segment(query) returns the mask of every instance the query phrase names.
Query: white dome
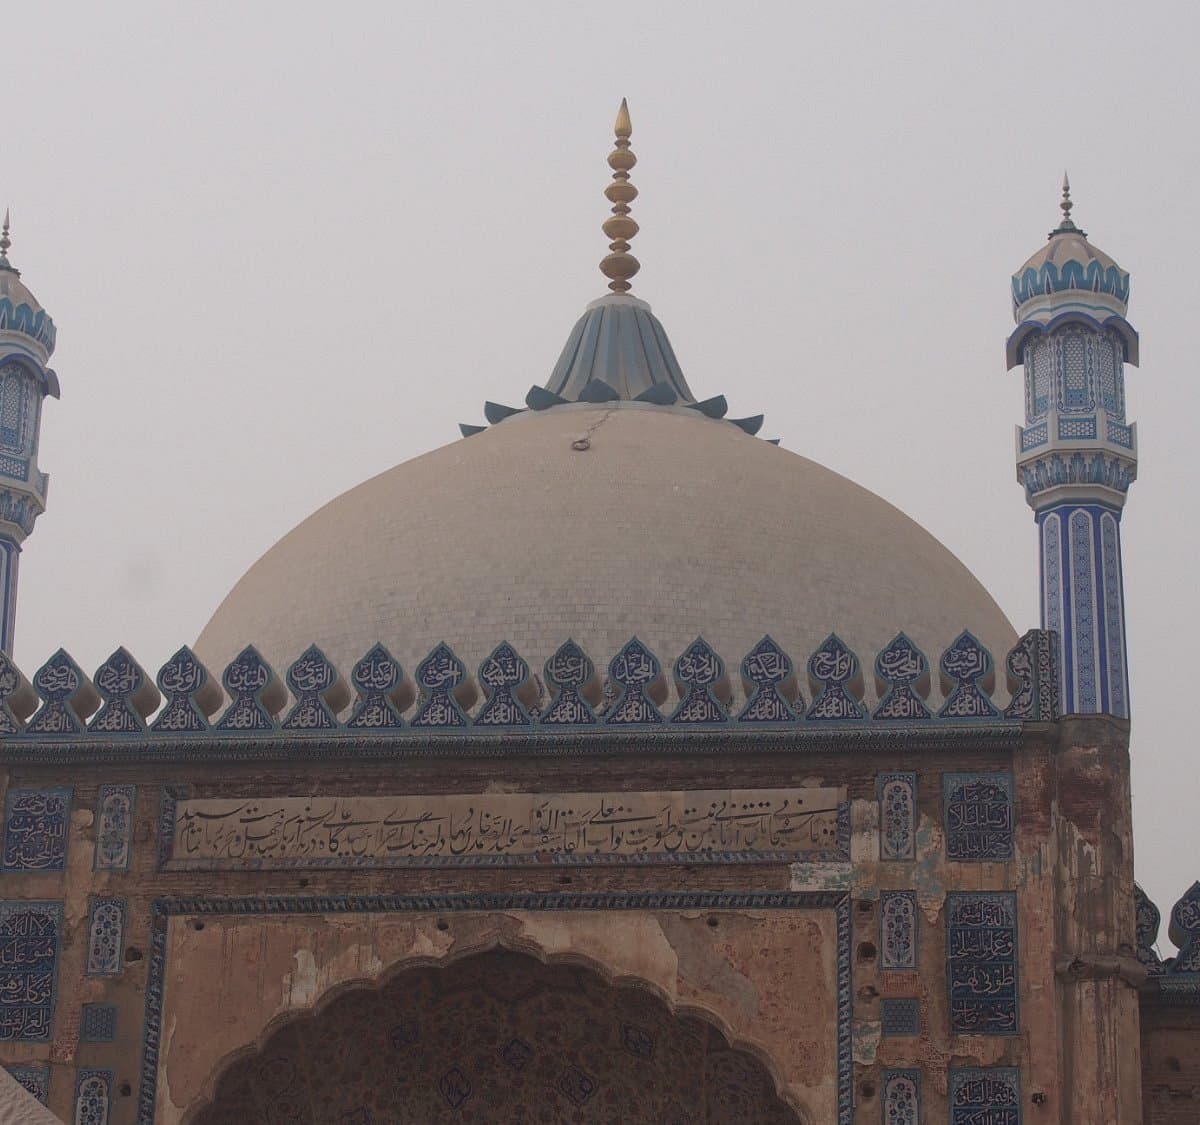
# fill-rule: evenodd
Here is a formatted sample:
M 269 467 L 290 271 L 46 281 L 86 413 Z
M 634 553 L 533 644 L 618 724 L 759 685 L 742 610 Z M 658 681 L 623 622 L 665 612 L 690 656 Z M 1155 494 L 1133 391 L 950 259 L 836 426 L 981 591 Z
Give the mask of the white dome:
M 410 674 L 419 660 L 443 640 L 474 670 L 502 639 L 511 642 L 536 672 L 567 637 L 581 645 L 600 669 L 635 634 L 658 655 L 668 676 L 676 656 L 700 634 L 720 653 L 735 681 L 742 657 L 768 632 L 790 654 L 801 677 L 808 655 L 833 631 L 858 653 L 869 681 L 875 654 L 901 629 L 928 654 L 931 664 L 964 627 L 992 649 L 998 669 L 1017 636 L 999 607 L 969 571 L 924 529 L 882 499 L 813 462 L 686 408 L 609 403 L 573 404 L 521 415 L 395 467 L 334 499 L 280 540 L 239 580 L 202 633 L 195 650 L 216 674 L 249 642 L 281 673 L 313 642 L 346 674 L 377 640 L 386 645 Z

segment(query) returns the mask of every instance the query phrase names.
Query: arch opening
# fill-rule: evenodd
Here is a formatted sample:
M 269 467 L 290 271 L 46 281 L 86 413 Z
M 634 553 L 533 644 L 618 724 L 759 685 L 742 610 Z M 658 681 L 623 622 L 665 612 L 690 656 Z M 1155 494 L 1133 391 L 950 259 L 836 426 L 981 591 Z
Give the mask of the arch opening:
M 213 1084 L 214 1100 L 187 1117 L 190 1125 L 244 1125 L 248 1119 L 275 1125 L 432 1125 L 439 1122 L 485 1122 L 496 1125 L 620 1122 L 626 1125 L 722 1125 L 751 1121 L 761 1125 L 804 1125 L 795 1110 L 778 1098 L 772 1077 L 759 1059 L 732 1046 L 718 1028 L 692 1014 L 674 1013 L 649 990 L 612 985 L 593 970 L 569 963 L 544 963 L 529 955 L 499 949 L 472 955 L 445 966 L 408 968 L 378 987 L 349 989 L 313 1014 L 298 1016 L 277 1028 L 259 1050 L 228 1063 Z

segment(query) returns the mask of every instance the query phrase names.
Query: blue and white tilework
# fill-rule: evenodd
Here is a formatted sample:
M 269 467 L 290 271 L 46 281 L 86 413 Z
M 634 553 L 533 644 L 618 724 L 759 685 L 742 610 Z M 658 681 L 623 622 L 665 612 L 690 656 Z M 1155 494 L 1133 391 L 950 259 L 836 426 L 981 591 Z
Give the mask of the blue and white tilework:
M 80 1039 L 85 1042 L 112 1042 L 116 1037 L 117 1009 L 114 1005 L 90 1003 L 83 1005 L 80 1023 Z
M 40 872 L 65 871 L 70 819 L 71 790 L 67 788 L 15 789 L 8 792 L 5 805 L 4 847 L 2 865 L 3 872 L 35 871 Z
M 1010 773 L 949 773 L 944 775 L 944 791 L 946 850 L 948 859 L 962 861 L 1007 861 L 1013 858 L 1013 779 Z
M 56 902 L 0 901 L 0 965 L 4 966 L 0 986 L 0 1041 L 46 1041 L 50 1040 L 55 995 L 56 973 L 63 917 L 62 904 Z
M 94 866 L 96 870 L 123 871 L 128 870 L 132 845 L 135 787 L 131 785 L 106 785 L 100 787 L 97 801 L 96 832 L 96 844 Z
M 879 805 L 880 831 L 880 856 L 882 860 L 904 861 L 914 859 L 917 819 L 916 774 L 911 772 L 887 772 L 879 775 L 877 779 L 877 794 Z
M 8 1072 L 26 1092 L 41 1104 L 47 1104 L 49 1087 L 49 1066 L 45 1064 L 35 1064 L 8 1067 Z
M 883 1075 L 882 1090 L 882 1125 L 920 1125 L 920 1073 L 915 1070 L 885 1070 Z
M 86 971 L 89 976 L 112 976 L 120 973 L 124 954 L 124 932 L 126 909 L 125 901 L 117 898 L 100 897 L 91 899 L 89 911 L 88 936 Z
M 880 1002 L 881 1035 L 885 1037 L 914 1037 L 919 1034 L 920 1024 L 920 1001 L 916 998 L 883 998 Z
M 1120 537 L 1120 511 L 1100 504 L 1074 505 L 1064 504 L 1038 512 L 1042 554 L 1042 627 L 1058 632 L 1063 713 L 1104 713 L 1124 718 L 1129 716 L 1128 685 Z
M 82 1069 L 77 1071 L 74 1120 L 74 1125 L 108 1125 L 113 1082 L 113 1075 L 111 1070 Z
M 1019 1071 L 1015 1068 L 995 1067 L 951 1069 L 949 1077 L 949 1099 L 950 1125 L 1017 1125 L 1021 1124 L 1020 1081 Z
M 946 896 L 948 985 L 951 1031 L 955 1033 L 989 1035 L 1015 1035 L 1019 1032 L 1016 898 L 1012 892 L 957 893 Z
M 914 970 L 917 966 L 917 951 L 918 929 L 915 892 L 883 892 L 880 896 L 880 942 L 882 951 L 881 968 L 886 971 L 897 970 Z

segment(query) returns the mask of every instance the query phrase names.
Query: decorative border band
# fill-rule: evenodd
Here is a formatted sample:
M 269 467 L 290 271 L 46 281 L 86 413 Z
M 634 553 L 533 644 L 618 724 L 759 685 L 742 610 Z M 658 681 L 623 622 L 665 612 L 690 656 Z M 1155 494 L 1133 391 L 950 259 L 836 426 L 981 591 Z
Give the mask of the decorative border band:
M 178 762 L 390 760 L 401 759 L 556 757 L 605 755 L 626 756 L 646 753 L 705 756 L 724 752 L 785 753 L 891 752 L 901 748 L 907 752 L 1015 749 L 1020 743 L 1027 724 L 1017 720 L 1000 719 L 976 724 L 939 722 L 884 725 L 876 722 L 824 723 L 817 729 L 778 728 L 656 729 L 633 732 L 599 731 L 438 734 L 432 737 L 416 729 L 373 735 L 289 732 L 258 736 L 216 737 L 205 735 L 126 739 L 83 736 L 69 740 L 0 739 L 0 764 L 174 763 Z

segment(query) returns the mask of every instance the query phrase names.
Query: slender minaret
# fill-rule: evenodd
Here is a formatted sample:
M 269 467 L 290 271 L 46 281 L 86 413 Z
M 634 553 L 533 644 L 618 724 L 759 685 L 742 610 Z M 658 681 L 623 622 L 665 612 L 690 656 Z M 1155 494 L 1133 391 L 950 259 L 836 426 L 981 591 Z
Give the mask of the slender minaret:
M 1124 363 L 1138 364 L 1138 336 L 1126 319 L 1130 275 L 1091 243 L 1071 219 L 1070 185 L 1064 174 L 1060 221 L 1045 244 L 1011 278 L 1016 328 L 1007 343 L 1007 367 L 1024 366 L 1025 422 L 1016 433 L 1017 477 L 1035 514 L 1040 540 L 1041 625 L 1058 633 L 1063 713 L 1130 716 L 1122 578 L 1120 519 L 1129 486 L 1136 477 L 1136 426 L 1125 421 Z
M 17 598 L 18 568 L 21 546 L 45 507 L 48 477 L 36 466 L 42 405 L 46 395 L 59 396 L 58 376 L 47 366 L 55 344 L 55 325 L 21 280 L 19 271 L 9 262 L 9 216 L 6 210 L 0 234 L 0 597 L 0 650 L 12 654 Z

